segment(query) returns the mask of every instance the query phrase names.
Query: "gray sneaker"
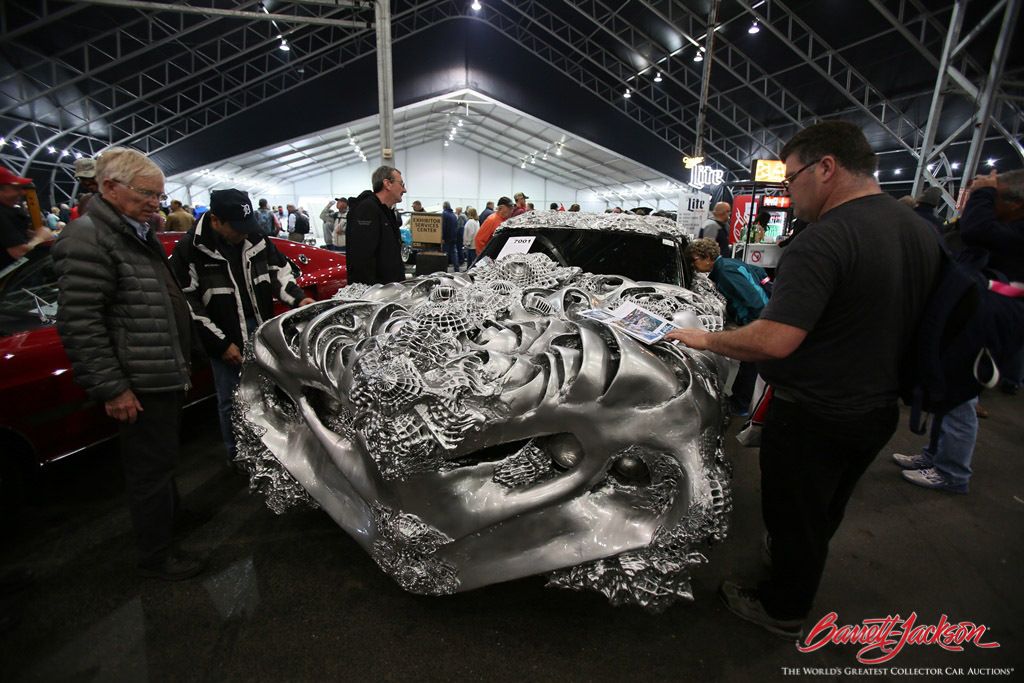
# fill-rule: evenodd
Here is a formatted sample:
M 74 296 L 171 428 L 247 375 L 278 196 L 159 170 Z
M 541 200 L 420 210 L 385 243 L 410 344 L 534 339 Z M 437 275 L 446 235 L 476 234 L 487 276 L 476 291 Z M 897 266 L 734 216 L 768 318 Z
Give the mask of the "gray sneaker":
M 932 465 L 931 460 L 922 454 L 912 456 L 898 453 L 894 453 L 892 457 L 893 461 L 902 468 L 908 470 L 918 470 L 930 468 Z
M 789 641 L 798 642 L 802 639 L 804 619 L 777 619 L 771 616 L 766 612 L 757 595 L 756 591 L 741 587 L 729 581 L 724 581 L 719 588 L 719 595 L 726 607 L 732 612 L 743 619 L 760 626 L 774 635 Z
M 901 473 L 903 478 L 909 482 L 922 487 L 953 493 L 962 494 L 967 494 L 969 490 L 967 483 L 959 484 L 955 484 L 948 481 L 944 475 L 931 466 L 930 468 L 910 471 L 905 471 Z

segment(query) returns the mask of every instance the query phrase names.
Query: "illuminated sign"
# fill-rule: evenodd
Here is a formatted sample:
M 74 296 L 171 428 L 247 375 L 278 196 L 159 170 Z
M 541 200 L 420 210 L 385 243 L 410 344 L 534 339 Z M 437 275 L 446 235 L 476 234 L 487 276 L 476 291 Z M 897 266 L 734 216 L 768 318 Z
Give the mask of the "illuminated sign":
M 704 158 L 703 156 L 694 157 L 684 156 L 683 159 L 684 167 L 687 169 L 691 169 L 703 162 Z
M 790 197 L 786 196 L 766 196 L 762 198 L 762 204 L 765 208 L 769 207 L 786 208 L 790 207 Z
M 691 170 L 691 177 L 688 184 L 693 187 L 698 188 L 702 188 L 707 185 L 718 185 L 723 183 L 724 179 L 724 171 L 716 169 L 703 165 L 696 165 Z
M 754 172 L 754 182 L 777 183 L 781 183 L 784 179 L 786 175 L 784 162 L 776 160 L 771 160 L 759 159 L 755 161 Z

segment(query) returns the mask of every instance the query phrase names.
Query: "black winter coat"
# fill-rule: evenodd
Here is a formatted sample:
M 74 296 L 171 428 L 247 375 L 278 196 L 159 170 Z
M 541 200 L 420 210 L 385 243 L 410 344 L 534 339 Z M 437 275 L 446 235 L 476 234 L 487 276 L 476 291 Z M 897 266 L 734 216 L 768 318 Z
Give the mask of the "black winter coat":
M 94 399 L 102 401 L 113 399 L 129 389 L 137 393 L 183 390 L 189 387 L 189 365 L 183 349 L 188 349 L 189 341 L 180 339 L 171 296 L 181 297 L 181 291 L 170 292 L 169 287 L 177 287 L 169 272 L 164 248 L 150 230 L 144 242 L 109 202 L 96 195 L 90 203 L 88 213 L 72 222 L 63 230 L 52 251 L 60 288 L 56 328 L 72 364 L 75 380 Z
M 350 204 L 346 229 L 346 252 L 348 279 L 349 283 L 382 284 L 405 281 L 405 269 L 401 257 L 402 240 L 396 215 L 392 209 L 384 205 L 371 190 L 366 190 Z
M 246 282 L 237 283 L 227 258 L 219 251 L 222 240 L 207 220 L 205 213 L 196 224 L 179 240 L 170 258 L 171 268 L 181 285 L 186 298 L 204 350 L 211 358 L 220 358 L 233 342 L 241 350 L 244 346 L 245 337 L 242 332 L 243 296 L 249 300 L 259 324 L 274 316 L 272 298 L 276 296 L 287 305 L 296 306 L 306 295 L 296 283 L 297 268 L 264 235 L 250 236 L 243 243 L 241 259 Z

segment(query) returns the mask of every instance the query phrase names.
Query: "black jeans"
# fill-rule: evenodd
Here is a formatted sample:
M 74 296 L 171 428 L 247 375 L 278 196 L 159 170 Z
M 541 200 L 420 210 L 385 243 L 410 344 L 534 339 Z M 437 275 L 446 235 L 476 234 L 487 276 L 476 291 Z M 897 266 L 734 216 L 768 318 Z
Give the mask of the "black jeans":
M 776 395 L 771 402 L 762 432 L 760 459 L 763 519 L 771 540 L 772 570 L 770 578 L 758 587 L 761 602 L 770 615 L 779 619 L 804 618 L 810 611 L 824 568 L 830 540 L 842 521 L 846 505 L 859 479 L 896 430 L 900 410 L 895 404 L 873 410 L 854 419 L 838 420 L 824 418 L 791 401 L 781 400 Z
M 138 556 L 139 564 L 154 564 L 164 559 L 173 548 L 173 527 L 178 505 L 178 495 L 174 478 L 175 467 L 178 463 L 183 393 L 179 391 L 136 394 L 142 409 L 135 423 L 120 422 L 120 447 Z

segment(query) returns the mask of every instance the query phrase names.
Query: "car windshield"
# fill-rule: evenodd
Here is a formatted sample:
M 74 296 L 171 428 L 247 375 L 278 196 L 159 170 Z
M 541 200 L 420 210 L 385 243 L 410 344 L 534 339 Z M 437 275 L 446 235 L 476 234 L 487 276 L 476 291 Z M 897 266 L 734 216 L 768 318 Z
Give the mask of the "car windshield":
M 582 230 L 567 228 L 534 228 L 506 229 L 495 234 L 482 252 L 482 256 L 497 257 L 508 238 L 515 236 L 537 236 L 530 248 L 530 253 L 545 253 L 562 265 L 577 266 L 590 273 L 620 275 L 636 281 L 649 281 L 686 286 L 685 274 L 678 244 L 674 240 L 644 233 L 608 230 Z
M 0 276 L 0 334 L 7 335 L 52 323 L 56 315 L 58 291 L 57 280 L 50 252 L 51 245 L 44 244 L 38 246 L 21 259 L 3 270 Z

